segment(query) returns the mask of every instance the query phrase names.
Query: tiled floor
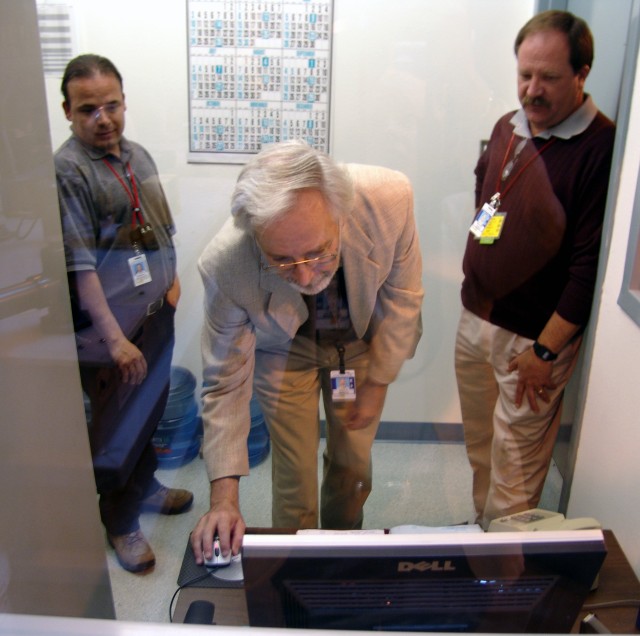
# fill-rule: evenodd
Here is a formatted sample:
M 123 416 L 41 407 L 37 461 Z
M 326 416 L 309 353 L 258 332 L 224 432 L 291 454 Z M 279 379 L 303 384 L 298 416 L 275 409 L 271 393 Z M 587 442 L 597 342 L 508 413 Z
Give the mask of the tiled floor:
M 473 508 L 471 500 L 471 474 L 463 444 L 400 443 L 376 442 L 373 449 L 374 487 L 365 507 L 365 528 L 385 528 L 403 524 L 413 524 L 435 526 L 450 525 L 473 520 Z M 202 459 L 197 458 L 185 466 L 174 470 L 160 470 L 158 476 L 165 485 L 188 488 L 194 492 L 195 504 L 191 511 L 183 515 L 171 517 L 146 514 L 141 519 L 142 527 L 156 554 L 156 567 L 146 575 L 133 575 L 120 568 L 111 549 L 106 547 L 117 618 L 130 621 L 168 622 L 170 601 L 177 588 L 177 580 L 190 533 L 199 518 L 208 508 L 208 484 Z M 270 457 L 253 469 L 250 476 L 241 480 L 241 508 L 248 526 L 269 526 L 271 501 Z M 556 467 L 552 466 L 540 506 L 547 509 L 557 509 L 562 482 Z

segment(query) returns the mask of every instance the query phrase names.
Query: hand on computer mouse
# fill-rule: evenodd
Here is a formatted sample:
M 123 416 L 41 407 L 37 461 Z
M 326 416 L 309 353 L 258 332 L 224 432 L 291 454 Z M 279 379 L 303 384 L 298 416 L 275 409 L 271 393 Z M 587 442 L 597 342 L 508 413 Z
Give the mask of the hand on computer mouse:
M 239 509 L 238 478 L 227 477 L 211 482 L 211 509 L 199 519 L 191 534 L 190 541 L 196 564 L 201 565 L 212 552 L 214 536 L 219 536 L 222 545 L 231 550 L 231 553 L 237 555 L 240 551 L 246 526 Z
M 224 567 L 228 566 L 231 562 L 231 550 L 225 557 L 222 553 L 220 546 L 220 542 L 219 537 L 215 536 L 213 543 L 213 553 L 211 559 L 204 559 L 204 565 L 209 568 L 215 568 Z

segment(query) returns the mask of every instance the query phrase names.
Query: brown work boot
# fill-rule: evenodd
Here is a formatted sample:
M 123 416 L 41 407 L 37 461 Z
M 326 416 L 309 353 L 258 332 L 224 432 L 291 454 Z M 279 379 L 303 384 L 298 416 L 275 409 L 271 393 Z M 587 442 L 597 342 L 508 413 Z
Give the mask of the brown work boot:
M 109 534 L 108 537 L 109 544 L 114 548 L 118 561 L 125 570 L 136 573 L 142 572 L 151 568 L 155 565 L 155 556 L 151 548 L 147 542 L 141 530 L 139 529 L 135 531 L 127 534 L 114 536 Z
M 189 491 L 182 489 L 174 489 L 161 486 L 157 491 L 143 500 L 141 506 L 141 511 L 146 512 L 155 512 L 167 515 L 175 515 L 183 513 L 190 509 L 193 502 L 193 494 Z

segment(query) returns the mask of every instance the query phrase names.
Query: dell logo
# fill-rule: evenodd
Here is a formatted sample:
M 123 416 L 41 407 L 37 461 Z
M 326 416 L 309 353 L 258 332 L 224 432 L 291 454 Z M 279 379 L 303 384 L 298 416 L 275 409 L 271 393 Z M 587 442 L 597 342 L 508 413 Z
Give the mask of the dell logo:
M 422 572 L 430 571 L 435 572 L 446 572 L 455 571 L 456 567 L 448 560 L 443 562 L 437 561 L 426 561 L 414 562 L 402 561 L 398 563 L 398 572 L 410 572 L 416 570 Z

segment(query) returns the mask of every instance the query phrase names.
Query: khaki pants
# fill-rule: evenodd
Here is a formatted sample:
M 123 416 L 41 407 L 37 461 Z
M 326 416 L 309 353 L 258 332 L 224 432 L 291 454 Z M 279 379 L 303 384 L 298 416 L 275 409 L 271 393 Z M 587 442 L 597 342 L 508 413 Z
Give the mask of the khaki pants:
M 322 483 L 320 494 L 321 527 L 333 529 L 355 529 L 363 527 L 363 506 L 371 490 L 371 448 L 378 427 L 380 414 L 372 425 L 363 430 L 350 431 L 342 425 L 346 407 L 331 400 L 330 371 L 338 368 L 338 352 L 333 344 L 320 344 L 302 337 L 297 337 L 285 346 L 256 351 L 254 389 L 270 433 L 272 445 L 272 521 L 274 527 L 318 528 L 318 448 L 320 433 L 319 400 L 322 395 L 327 424 Z M 345 344 L 346 368 L 356 370 L 356 391 L 366 378 L 368 363 L 368 345 L 361 340 Z
M 580 338 L 566 346 L 553 363 L 552 379 L 558 387 L 552 392 L 547 391 L 550 398 L 550 404 L 538 401 L 539 413 L 532 412 L 526 397 L 518 410 L 514 403 L 518 372 L 509 373 L 507 368 L 511 359 L 531 346 L 533 341 L 501 328 L 481 319 L 465 309 L 460 318 L 455 350 L 455 361 L 466 447 L 473 474 L 473 498 L 477 516 L 475 520 L 486 528 L 492 519 L 536 507 L 540 499 L 560 423 L 562 399 L 565 387 L 577 362 Z

